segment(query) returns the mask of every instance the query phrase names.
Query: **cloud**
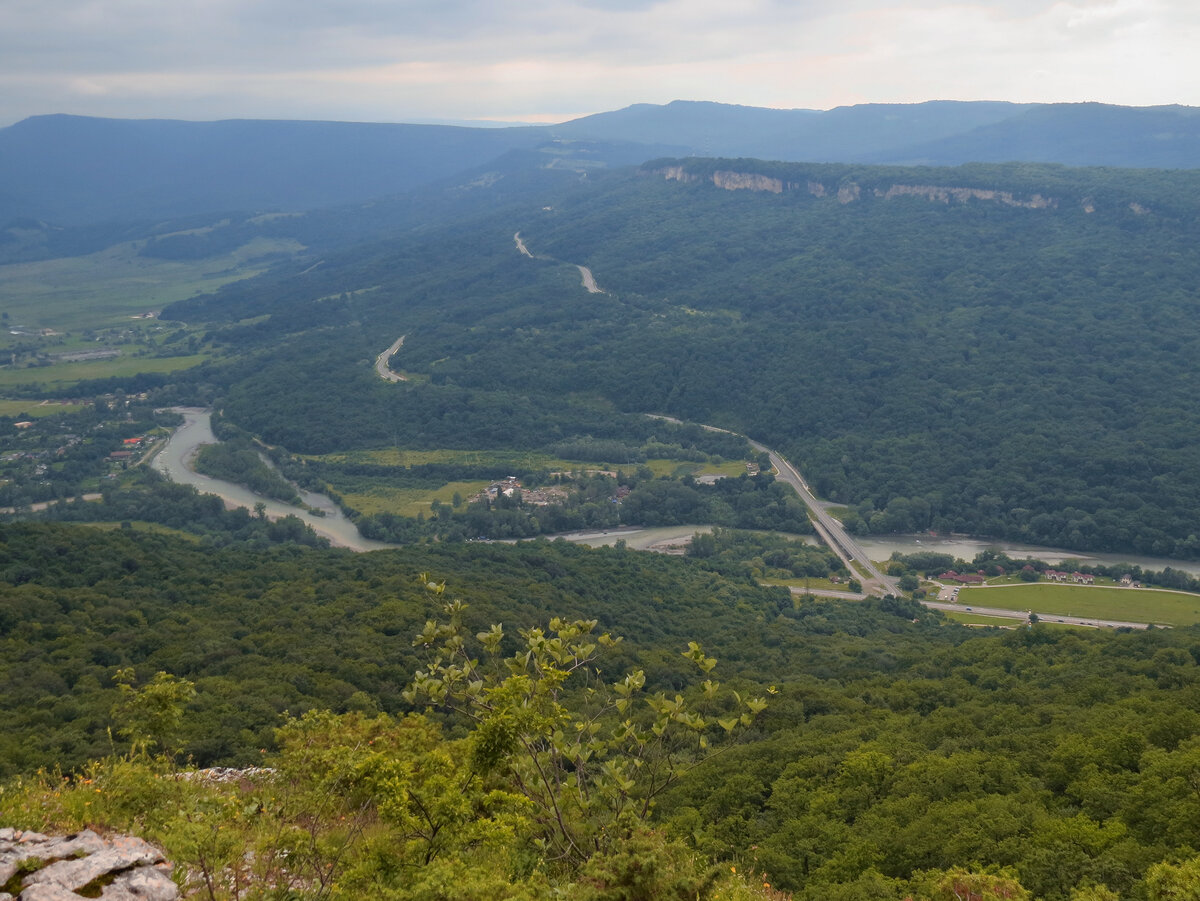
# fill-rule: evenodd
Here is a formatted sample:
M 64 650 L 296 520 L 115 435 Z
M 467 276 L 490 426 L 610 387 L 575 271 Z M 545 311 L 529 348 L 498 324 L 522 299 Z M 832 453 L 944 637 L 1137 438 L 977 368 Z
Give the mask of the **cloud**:
M 1134 104 L 1177 102 L 1200 104 L 1200 86 L 1190 56 L 1200 41 L 1200 7 L 1187 0 L 744 0 L 527 0 L 519 3 L 484 0 L 242 0 L 8 0 L 0 5 L 0 123 L 35 113 L 61 111 L 121 116 L 366 118 L 566 116 L 642 102 L 699 99 L 783 107 L 823 107 L 863 101 L 916 101 L 928 99 L 1097 100 Z

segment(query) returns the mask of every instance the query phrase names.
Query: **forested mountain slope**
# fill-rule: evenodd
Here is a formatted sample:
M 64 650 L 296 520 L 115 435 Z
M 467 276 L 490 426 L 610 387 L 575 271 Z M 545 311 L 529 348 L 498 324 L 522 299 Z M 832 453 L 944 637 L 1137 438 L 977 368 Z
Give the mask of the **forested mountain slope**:
M 641 104 L 551 126 L 492 128 L 406 124 L 244 120 L 209 122 L 104 119 L 59 115 L 36 116 L 0 130 L 0 228 L 16 219 L 43 220 L 57 227 L 181 217 L 201 213 L 294 211 L 366 202 L 459 175 L 514 151 L 542 153 L 537 165 L 589 170 L 604 166 L 636 164 L 662 154 L 767 158 L 780 160 L 954 165 L 965 162 L 1022 160 L 1083 165 L 1177 168 L 1200 167 L 1200 113 L 1189 107 L 1132 108 L 1097 104 L 1027 104 L 939 101 L 916 104 L 866 104 L 823 111 L 766 109 L 714 103 L 677 101 L 663 106 Z
M 400 784 L 421 797 L 431 770 L 414 763 L 396 783 L 371 783 L 371 769 L 343 772 L 338 765 L 407 767 L 412 748 L 386 738 L 391 723 L 363 718 L 412 711 L 402 693 L 429 650 L 441 599 L 423 587 L 427 578 L 449 578 L 448 594 L 470 604 L 460 615 L 468 638 L 502 621 L 504 654 L 520 653 L 522 628 L 546 627 L 552 617 L 597 619 L 600 629 L 625 638 L 597 658 L 606 684 L 640 668 L 648 697 L 692 705 L 709 693 L 766 699 L 766 708 L 730 741 L 716 718 L 698 731 L 721 752 L 695 768 L 695 743 L 675 750 L 683 778 L 659 803 L 654 820 L 707 854 L 807 899 L 933 898 L 907 886 L 922 871 L 1004 867 L 1040 900 L 1065 901 L 1077 887 L 1103 883 L 1126 898 L 1148 897 L 1146 873 L 1160 861 L 1190 856 L 1200 840 L 1200 804 L 1195 793 L 1200 646 L 1194 629 L 1120 633 L 1062 631 L 1046 625 L 1005 633 L 938 624 L 937 615 L 904 601 L 826 602 L 790 598 L 785 590 L 759 587 L 734 568 L 722 575 L 691 559 L 544 542 L 517 546 L 455 544 L 358 555 L 331 549 L 216 550 L 164 535 L 27 523 L 0 527 L 0 685 L 6 728 L 0 738 L 0 759 L 9 774 L 116 751 L 108 763 L 67 782 L 54 775 L 4 784 L 0 802 L 26 828 L 55 820 L 160 826 L 181 813 L 179 848 L 190 861 L 212 855 L 267 814 L 253 803 L 174 800 L 178 779 L 143 776 L 124 746 L 129 681 L 151 688 L 157 671 L 194 683 L 195 695 L 180 694 L 183 717 L 171 736 L 199 764 L 276 762 L 277 736 L 308 763 L 285 783 L 302 794 L 306 827 L 317 829 L 334 799 L 381 805 Z M 448 785 L 503 786 L 504 719 L 461 742 L 472 725 L 430 707 L 427 717 L 444 731 L 422 747 L 443 755 L 433 772 Z M 555 701 L 576 714 L 591 715 L 594 682 L 571 678 Z M 345 715 L 314 717 L 320 736 L 295 723 L 278 735 L 279 715 L 321 708 Z M 695 668 L 688 641 L 699 641 L 717 665 L 707 676 Z M 447 835 L 489 825 L 466 810 Z M 644 727 L 653 706 L 640 700 L 624 714 Z M 535 859 L 546 856 L 524 832 L 508 833 Z M 529 873 L 530 864 L 506 860 L 499 871 Z
M 403 124 L 246 120 L 195 122 L 172 120 L 122 120 L 56 115 L 31 118 L 0 130 L 0 226 L 13 217 L 44 219 L 58 226 L 78 226 L 231 211 L 292 212 L 372 201 L 453 176 L 518 149 L 530 151 L 554 142 L 552 133 L 540 127 L 488 128 Z M 583 143 L 592 164 L 639 162 L 651 156 L 681 149 L 675 144 Z
M 557 134 L 686 144 L 693 155 L 751 157 L 794 161 L 953 165 L 969 162 L 1027 161 L 1079 165 L 1178 168 L 1200 167 L 1200 110 L 1179 106 L 1135 108 L 1095 103 L 1065 104 L 934 101 L 912 104 L 862 104 L 823 111 L 766 109 L 704 102 L 677 101 L 661 106 L 642 104 L 557 125 Z
M 948 169 L 851 167 L 710 160 L 662 160 L 641 169 L 547 183 L 508 193 L 500 205 L 442 226 L 435 221 L 396 240 L 322 256 L 319 268 L 302 259 L 273 274 L 174 306 L 165 315 L 222 325 L 215 334 L 247 361 L 202 376 L 218 382 L 233 420 L 298 452 L 398 442 L 412 446 L 478 446 L 482 440 L 532 448 L 584 433 L 612 437 L 630 425 L 611 414 L 654 412 L 731 427 L 788 452 L 824 496 L 855 507 L 850 525 L 876 531 L 955 530 L 1075 548 L 1189 556 L 1200 554 L 1200 484 L 1196 293 L 1199 180 L 1194 174 L 1019 165 Z M 383 384 L 369 362 L 401 333 L 403 368 L 423 377 L 407 384 Z M 590 266 L 605 293 L 588 294 L 571 262 Z M 537 257 L 523 257 L 513 242 L 517 230 Z

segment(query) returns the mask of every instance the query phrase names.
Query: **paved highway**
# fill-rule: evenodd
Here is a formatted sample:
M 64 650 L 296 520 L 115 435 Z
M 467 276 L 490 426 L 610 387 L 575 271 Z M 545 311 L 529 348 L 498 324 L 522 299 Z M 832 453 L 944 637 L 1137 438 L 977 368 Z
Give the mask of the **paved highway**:
M 394 382 L 399 381 L 407 381 L 406 377 L 389 369 L 388 364 L 391 357 L 398 352 L 400 348 L 403 344 L 406 336 L 401 336 L 387 349 L 377 356 L 375 366 L 376 372 L 383 379 Z
M 798 471 L 783 457 L 768 447 L 741 435 L 759 452 L 766 453 L 778 473 L 777 478 L 791 485 L 809 509 L 818 534 L 849 568 L 852 560 L 859 571 L 869 572 L 869 579 L 863 581 L 864 592 L 869 594 L 902 596 L 895 581 L 883 573 L 845 530 L 838 520 L 826 512 Z M 1029 613 L 1020 611 L 976 606 L 968 608 L 961 604 L 923 600 L 919 602 L 928 608 L 959 612 L 973 612 L 982 615 L 1027 621 Z M 1041 621 L 1098 627 L 1146 629 L 1148 624 L 1144 623 L 1044 614 L 1038 614 Z M 813 591 L 812 594 L 830 597 L 854 597 L 846 593 L 830 591 Z M 735 435 L 739 433 L 713 426 L 703 425 L 706 429 Z M 662 415 L 653 417 L 678 423 L 679 419 Z M 800 588 L 791 588 L 793 594 L 809 593 Z
M 862 581 L 864 593 L 882 596 L 890 594 L 900 596 L 900 592 L 894 580 L 887 576 L 872 562 L 867 554 L 847 533 L 839 520 L 827 513 L 797 470 L 781 455 L 764 445 L 736 432 L 714 426 L 701 424 L 702 429 L 736 435 L 746 439 L 753 448 L 767 454 L 778 474 L 777 478 L 792 486 L 811 513 L 814 526 L 819 536 L 839 557 L 852 573 L 866 571 L 867 577 Z M 678 423 L 683 421 L 674 417 L 652 414 L 652 418 Z M 852 560 L 857 566 L 851 566 Z
M 822 539 L 843 561 L 852 572 L 865 571 L 869 576 L 863 580 L 864 593 L 882 595 L 901 594 L 894 581 L 886 575 L 872 562 L 867 554 L 847 533 L 839 520 L 827 513 L 797 470 L 778 453 L 755 441 L 747 439 L 756 450 L 767 453 L 778 474 L 777 478 L 791 485 L 809 509 L 813 519 L 814 526 Z M 851 567 L 851 560 L 857 565 Z
M 1013 619 L 1027 621 L 1030 613 L 1007 609 L 975 606 L 969 607 L 960 604 L 926 600 L 921 602 L 929 608 L 960 613 L 972 613 L 984 616 Z M 1049 614 L 1038 614 L 1039 622 L 1062 623 L 1096 627 L 1146 629 L 1149 624 L 1141 623 Z

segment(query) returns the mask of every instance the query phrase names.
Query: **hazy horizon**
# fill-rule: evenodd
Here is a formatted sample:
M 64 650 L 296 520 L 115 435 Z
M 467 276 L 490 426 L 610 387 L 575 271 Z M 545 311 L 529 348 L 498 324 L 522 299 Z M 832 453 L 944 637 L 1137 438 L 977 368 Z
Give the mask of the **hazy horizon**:
M 1132 106 L 1200 105 L 1200 80 L 1191 56 L 1200 39 L 1200 8 L 1183 0 L 978 0 L 949 4 L 928 0 L 845 0 L 835 6 L 818 0 L 753 0 L 735 5 L 693 0 L 529 0 L 518 5 L 466 0 L 379 2 L 352 0 L 340 5 L 254 0 L 232 5 L 191 2 L 145 6 L 129 0 L 64 0 L 55 4 L 0 5 L 0 125 L 51 112 L 115 118 L 169 118 L 203 121 L 237 118 L 380 122 L 454 121 L 548 124 L 640 103 L 662 104 L 680 98 L 780 109 L 827 109 L 858 104 L 991 99 L 1022 103 L 1095 102 Z

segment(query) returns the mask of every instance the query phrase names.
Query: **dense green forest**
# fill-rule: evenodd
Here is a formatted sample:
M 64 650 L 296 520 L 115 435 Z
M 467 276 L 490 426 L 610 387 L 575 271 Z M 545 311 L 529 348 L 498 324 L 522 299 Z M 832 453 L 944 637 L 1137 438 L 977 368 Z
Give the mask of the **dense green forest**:
M 797 495 L 765 471 L 701 483 L 675 464 L 766 463 L 741 434 L 784 452 L 855 533 L 961 531 L 1075 549 L 1200 559 L 1199 174 L 1018 164 L 925 168 L 663 158 L 635 170 L 571 169 L 570 160 L 634 153 L 579 142 L 546 169 L 551 148 L 519 149 L 473 174 L 364 207 L 59 230 L 33 221 L 0 234 L 0 260 L 37 259 L 137 239 L 145 259 L 208 261 L 260 238 L 288 239 L 265 273 L 168 307 L 162 344 L 204 351 L 202 366 L 80 383 L 39 384 L 55 366 L 27 366 L 5 391 L 30 401 L 57 396 L 75 412 L 0 419 L 0 678 L 0 827 L 136 830 L 163 844 L 197 896 L 449 899 L 687 899 L 1163 901 L 1198 896 L 1200 831 L 1200 628 L 1100 631 L 1036 622 L 1011 630 L 967 628 L 902 597 L 822 600 L 761 581 L 855 580 L 833 553 L 775 533 L 813 531 Z M 406 546 L 363 554 L 332 548 L 296 517 L 270 519 L 166 480 L 138 461 L 178 422 L 172 404 L 211 405 L 221 444 L 200 453 L 200 469 L 291 501 L 297 488 L 330 492 L 367 536 Z M 709 524 L 678 557 L 544 540 L 542 534 L 633 525 Z M 343 496 L 395 498 L 505 479 L 523 488 L 436 501 L 419 516 L 351 509 Z M 927 575 L 969 564 L 928 552 L 895 556 L 884 565 L 908 593 Z M 1187 571 L 1078 563 L 1081 571 L 1197 591 Z M 1037 576 L 1046 564 L 983 551 L 969 569 Z M 243 768 L 233 782 L 208 782 L 179 771 L 221 765 Z M 375 358 L 401 336 L 393 383 L 376 375 Z M 602 290 L 586 291 L 576 265 L 588 265 Z
M 219 398 L 231 421 L 270 442 L 304 454 L 377 446 L 545 448 L 584 437 L 631 442 L 648 428 L 635 413 L 656 412 L 733 428 L 787 452 L 822 496 L 853 506 L 851 527 L 865 531 L 959 531 L 1064 547 L 1196 558 L 1200 550 L 1196 391 L 1196 174 L 1021 165 L 918 169 L 692 160 L 660 161 L 641 170 L 597 173 L 582 181 L 500 179 L 503 191 L 472 209 L 459 198 L 449 225 L 434 215 L 402 238 L 324 253 L 319 268 L 302 258 L 266 275 L 173 306 L 165 315 L 205 324 L 231 361 L 159 381 L 162 397 Z M 407 383 L 385 384 L 370 370 L 375 354 L 401 333 Z M 728 170 L 779 182 L 782 192 L 719 190 L 711 178 Z M 590 265 L 606 294 L 586 294 L 575 269 L 564 261 Z M 517 253 L 512 236 L 519 229 L 536 259 Z M 663 180 L 672 166 L 691 182 Z
M 1200 842 L 1200 805 L 1195 790 L 1199 642 L 1195 629 L 1114 632 L 1063 630 L 1044 625 L 1009 632 L 968 630 L 904 601 L 823 602 L 759 586 L 732 559 L 678 558 L 539 541 L 515 546 L 450 544 L 364 554 L 288 545 L 259 552 L 236 546 L 218 550 L 165 535 L 52 524 L 4 525 L 0 564 L 0 683 L 6 724 L 0 752 L 7 774 L 28 774 L 0 794 L 6 815 L 29 827 L 62 822 L 137 822 L 168 837 L 171 805 L 143 807 L 150 787 L 125 750 L 140 733 L 130 723 L 129 692 L 191 682 L 169 743 L 198 764 L 305 761 L 308 782 L 383 799 L 389 791 L 365 770 L 323 770 L 349 757 L 354 735 L 370 734 L 394 750 L 356 765 L 402 766 L 415 747 L 432 754 L 445 739 L 453 774 L 480 780 L 479 813 L 457 821 L 488 829 L 513 768 L 504 731 L 473 734 L 469 719 L 404 690 L 412 683 L 434 691 L 452 658 L 434 652 L 447 635 L 443 603 L 454 596 L 468 603 L 450 619 L 503 655 L 521 654 L 521 629 L 566 635 L 569 621 L 596 620 L 595 630 L 624 638 L 612 647 L 589 645 L 604 683 L 639 670 L 645 677 L 633 721 L 677 711 L 684 738 L 672 757 L 681 767 L 647 812 L 668 837 L 643 837 L 664 861 L 686 846 L 803 898 L 939 898 L 931 884 L 951 872 L 991 873 L 1045 899 L 1078 898 L 1082 887 L 1102 885 L 1124 898 L 1159 898 L 1160 862 L 1187 859 Z M 80 775 L 105 787 L 91 815 L 82 805 L 84 784 L 48 782 L 65 799 L 38 801 L 37 766 L 76 767 L 113 753 L 119 756 Z M 565 680 L 555 716 L 586 716 L 594 682 Z M 236 798 L 195 802 L 188 852 Z M 510 852 L 544 828 L 529 800 L 514 803 L 526 826 L 503 832 Z M 432 718 L 417 746 L 386 735 L 410 710 Z M 282 715 L 323 709 L 343 717 L 335 722 L 315 713 L 277 734 Z M 739 726 L 732 693 L 766 707 Z M 538 872 L 527 856 L 523 871 L 507 853 L 496 873 Z M 701 764 L 695 741 L 703 736 L 714 755 Z M 604 815 L 590 806 L 573 829 Z M 506 637 L 489 638 L 489 624 L 499 622 Z M 237 830 L 261 822 L 238 815 Z

